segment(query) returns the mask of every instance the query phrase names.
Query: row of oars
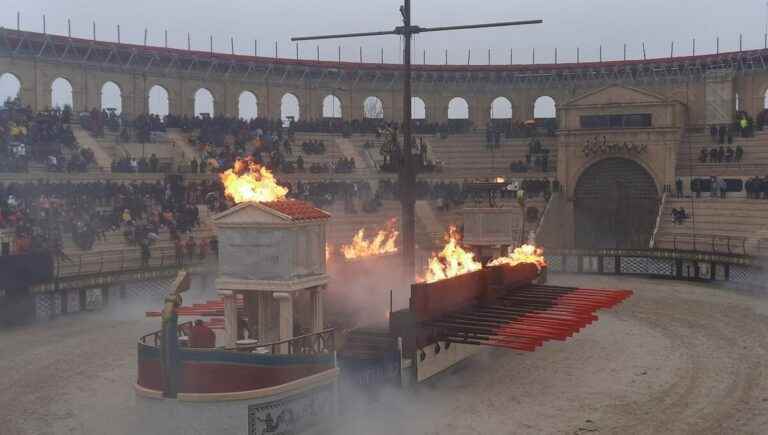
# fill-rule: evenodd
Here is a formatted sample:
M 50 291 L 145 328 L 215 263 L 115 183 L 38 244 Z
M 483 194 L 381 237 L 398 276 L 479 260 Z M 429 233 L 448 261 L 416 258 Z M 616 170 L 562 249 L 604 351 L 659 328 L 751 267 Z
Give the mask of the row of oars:
M 196 303 L 191 306 L 182 306 L 177 309 L 177 315 L 181 317 L 217 317 L 224 316 L 224 302 L 221 300 L 215 300 L 204 303 Z M 145 314 L 146 317 L 159 317 L 162 313 L 158 311 L 147 311 Z M 238 311 L 242 311 L 245 305 L 241 299 L 236 302 Z
M 581 289 L 568 287 L 542 286 L 538 285 L 512 291 L 500 297 L 491 304 L 473 306 L 467 310 L 442 317 L 427 324 L 441 330 L 448 341 L 471 344 L 487 345 L 531 352 L 548 340 L 565 340 L 597 319 L 595 312 L 600 309 L 611 308 L 633 294 L 629 290 L 617 290 Z

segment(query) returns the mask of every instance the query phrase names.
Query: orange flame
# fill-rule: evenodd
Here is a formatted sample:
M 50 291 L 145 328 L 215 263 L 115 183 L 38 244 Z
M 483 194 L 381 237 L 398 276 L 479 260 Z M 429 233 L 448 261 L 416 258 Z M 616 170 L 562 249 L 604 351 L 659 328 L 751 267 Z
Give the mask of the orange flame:
M 346 259 L 353 259 L 384 254 L 397 252 L 396 241 L 398 237 L 399 233 L 396 229 L 396 219 L 391 219 L 387 224 L 386 228 L 378 231 L 377 235 L 372 239 L 365 239 L 365 228 L 361 229 L 354 235 L 351 245 L 342 245 L 341 250 Z
M 483 265 L 474 259 L 474 254 L 466 251 L 459 245 L 460 236 L 456 227 L 450 226 L 448 232 L 445 237 L 446 244 L 440 253 L 433 253 L 429 261 L 425 277 L 424 276 L 423 281 L 430 283 L 481 269 Z
M 547 265 L 545 258 L 543 256 L 543 249 L 538 248 L 533 245 L 525 244 L 515 249 L 510 256 L 497 258 L 488 264 L 490 266 L 496 266 L 506 264 L 513 266 L 523 263 L 530 263 L 535 264 L 538 268 L 540 270 Z
M 221 180 L 225 188 L 225 195 L 238 203 L 250 201 L 257 202 L 265 202 L 283 200 L 288 192 L 288 189 L 278 184 L 273 174 L 266 168 L 250 160 L 242 160 L 238 159 L 235 163 L 233 168 L 226 171 L 220 175 Z
M 325 248 L 325 256 L 326 262 L 330 261 L 331 257 L 332 259 L 333 251 L 333 245 L 326 243 Z

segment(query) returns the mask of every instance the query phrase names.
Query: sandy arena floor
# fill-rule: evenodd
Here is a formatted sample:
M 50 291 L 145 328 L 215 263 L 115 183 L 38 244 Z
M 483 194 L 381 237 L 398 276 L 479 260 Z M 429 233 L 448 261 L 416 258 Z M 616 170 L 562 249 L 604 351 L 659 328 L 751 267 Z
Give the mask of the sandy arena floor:
M 637 294 L 614 310 L 601 313 L 600 320 L 566 343 L 553 342 L 532 354 L 490 350 L 449 374 L 409 392 L 387 392 L 379 404 L 363 417 L 346 423 L 337 433 L 348 435 L 389 434 L 646 434 L 763 434 L 768 426 L 768 300 L 712 287 L 681 283 L 610 277 L 555 275 L 549 281 L 554 284 L 633 289 Z M 124 306 L 119 313 L 107 311 L 66 317 L 46 323 L 0 332 L 0 433 L 4 435 L 27 434 L 151 434 L 152 423 L 138 419 L 132 387 L 135 375 L 135 345 L 137 337 L 158 327 L 158 319 L 143 319 L 143 305 Z

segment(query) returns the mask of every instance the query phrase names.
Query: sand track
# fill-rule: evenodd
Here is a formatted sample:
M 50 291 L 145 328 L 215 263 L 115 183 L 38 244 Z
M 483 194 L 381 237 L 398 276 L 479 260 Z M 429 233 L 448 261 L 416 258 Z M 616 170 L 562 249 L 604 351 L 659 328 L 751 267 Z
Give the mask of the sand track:
M 553 284 L 632 288 L 637 294 L 618 308 L 600 314 L 600 320 L 566 343 L 554 342 L 530 355 L 491 349 L 453 372 L 410 392 L 388 391 L 366 416 L 351 420 L 338 431 L 344 434 L 590 434 L 677 434 L 766 433 L 768 413 L 768 299 L 695 284 L 628 278 L 556 275 L 550 279 Z M 0 434 L 119 434 L 152 433 L 153 423 L 141 420 L 132 389 L 135 373 L 135 338 L 155 328 L 157 321 L 140 318 L 141 306 L 119 313 L 90 313 L 0 332 Z

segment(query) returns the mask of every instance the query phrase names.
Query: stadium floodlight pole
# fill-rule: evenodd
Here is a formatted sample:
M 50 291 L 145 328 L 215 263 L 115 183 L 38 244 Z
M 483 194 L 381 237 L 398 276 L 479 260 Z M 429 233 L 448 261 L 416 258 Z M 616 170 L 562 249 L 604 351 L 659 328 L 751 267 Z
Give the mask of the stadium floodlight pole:
M 403 112 L 402 127 L 403 143 L 402 152 L 404 160 L 399 171 L 398 177 L 401 193 L 401 205 L 402 209 L 401 226 L 403 237 L 402 251 L 403 267 L 403 274 L 409 281 L 415 277 L 415 187 L 416 176 L 412 151 L 411 130 L 411 117 L 412 113 L 411 102 L 412 97 L 411 78 L 411 45 L 413 36 L 421 33 L 486 28 L 504 27 L 542 23 L 542 20 L 532 20 L 497 22 L 490 23 L 435 27 L 420 27 L 411 23 L 411 0 L 404 0 L 404 4 L 400 8 L 403 24 L 392 30 L 328 35 L 294 37 L 290 40 L 297 41 L 391 35 L 401 36 L 404 42 L 403 55 Z

